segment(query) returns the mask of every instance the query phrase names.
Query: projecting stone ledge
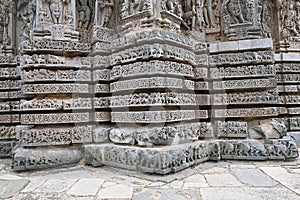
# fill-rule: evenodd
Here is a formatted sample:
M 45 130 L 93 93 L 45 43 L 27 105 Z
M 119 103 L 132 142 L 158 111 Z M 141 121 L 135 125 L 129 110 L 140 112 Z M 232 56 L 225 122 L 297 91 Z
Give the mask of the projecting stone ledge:
M 247 160 L 289 160 L 299 157 L 297 147 L 293 139 L 287 137 L 282 139 L 270 140 L 266 144 L 257 140 L 223 140 L 201 141 L 168 147 L 152 148 L 142 148 L 130 146 L 121 146 L 110 144 L 95 144 L 85 145 L 85 163 L 96 167 L 98 166 L 105 165 L 140 171 L 144 173 L 166 174 L 184 169 L 196 164 L 210 160 L 218 161 L 224 159 Z

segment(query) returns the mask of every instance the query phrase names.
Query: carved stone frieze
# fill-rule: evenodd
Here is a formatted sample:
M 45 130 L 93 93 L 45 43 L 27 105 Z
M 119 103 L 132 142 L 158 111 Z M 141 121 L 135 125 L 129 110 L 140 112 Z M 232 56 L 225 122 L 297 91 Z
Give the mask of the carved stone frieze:
M 15 139 L 16 137 L 16 127 L 14 126 L 0 126 L 0 140 L 2 140 Z
M 35 124 L 59 124 L 64 123 L 64 124 L 68 123 L 72 123 L 89 122 L 90 118 L 89 117 L 89 113 L 58 113 L 54 114 L 22 114 L 21 116 L 21 120 L 22 124 L 26 125 Z
M 267 108 L 243 108 L 235 109 L 217 110 L 215 112 L 215 117 L 220 118 L 225 118 L 223 117 L 230 118 L 247 118 L 269 116 L 276 116 L 280 113 L 278 113 L 278 109 L 275 107 L 269 107 Z
M 248 127 L 247 122 L 233 121 L 228 121 L 226 122 L 222 121 L 218 121 L 216 122 L 217 128 L 217 133 L 219 137 L 240 138 L 246 138 L 248 135 Z
M 111 78 L 112 80 L 120 78 L 124 78 L 137 76 L 146 75 L 177 75 L 181 76 L 192 77 L 193 75 L 193 67 L 190 65 L 176 62 L 166 61 L 152 60 L 154 61 L 146 62 L 137 62 L 132 64 L 126 65 L 114 66 L 111 72 Z
M 37 146 L 60 145 L 67 145 L 71 143 L 81 143 L 92 142 L 92 127 L 90 126 L 75 126 L 77 127 L 72 127 L 68 128 L 64 127 L 60 128 L 52 128 L 36 129 L 20 127 L 19 129 L 18 138 L 22 146 Z
M 22 93 L 26 95 L 35 94 L 61 94 L 70 93 L 68 94 L 77 93 L 86 93 L 89 91 L 89 87 L 88 84 L 27 84 L 22 86 Z
M 235 65 L 240 64 L 238 65 L 251 64 L 271 63 L 275 62 L 274 61 L 274 55 L 273 51 L 258 51 L 254 52 L 230 53 L 225 54 L 213 55 L 209 57 L 209 61 L 210 65 L 214 66 L 217 65 L 217 66 L 222 65 Z
M 0 115 L 0 123 L 3 124 L 15 123 L 19 123 L 20 121 L 20 115 L 18 114 L 7 114 L 5 115 Z
M 102 164 L 116 166 L 128 169 L 138 170 L 147 173 L 166 174 L 172 172 L 176 172 L 197 163 L 205 161 L 210 159 L 215 160 L 219 160 L 219 148 L 218 144 L 214 143 L 206 142 L 198 142 L 191 144 L 184 144 L 176 147 L 168 147 L 160 149 L 146 148 L 139 148 L 122 146 L 110 145 L 86 145 L 85 148 L 86 153 L 85 157 L 86 163 L 95 166 L 104 165 Z
M 97 122 L 107 122 L 111 121 L 111 113 L 109 112 L 95 112 L 94 115 L 94 120 Z
M 46 69 L 35 69 L 33 70 L 23 71 L 23 78 L 24 82 L 30 82 L 49 81 L 63 81 L 67 82 L 74 81 L 91 81 L 92 77 L 90 71 L 82 70 L 75 71 L 73 70 L 66 70 L 68 71 L 59 70 L 55 71 Z
M 213 137 L 213 133 L 212 128 L 210 123 L 203 122 L 201 123 L 193 123 L 181 124 L 169 126 L 158 128 L 150 128 L 144 129 L 142 128 L 138 129 L 132 128 L 122 129 L 118 128 L 112 129 L 109 133 L 109 137 L 111 141 L 117 144 L 136 144 L 139 146 L 147 146 L 149 147 L 155 145 L 173 145 L 195 141 L 199 140 L 201 138 L 209 138 Z
M 12 155 L 12 152 L 14 148 L 14 147 L 16 144 L 16 142 L 11 141 L 7 142 L 9 141 L 0 141 L 0 158 L 4 158 L 13 156 Z
M 83 154 L 79 149 L 73 148 L 56 148 L 41 148 L 31 149 L 19 148 L 14 152 L 13 159 L 12 167 L 14 171 L 26 170 L 41 169 L 57 167 L 63 166 L 74 165 L 78 163 L 82 158 Z
M 267 76 L 275 76 L 276 71 L 274 65 L 245 65 L 247 66 L 232 67 L 228 67 L 210 68 L 211 79 L 212 78 L 243 78 L 254 77 L 252 78 Z
M 204 161 L 226 159 L 265 160 L 270 159 L 288 160 L 298 157 L 296 145 L 293 138 L 289 137 L 290 131 L 297 134 L 300 129 L 300 94 L 300 63 L 299 15 L 300 3 L 296 0 L 282 1 L 258 0 L 54 0 L 0 0 L 0 157 L 13 157 L 13 170 L 41 169 L 76 164 L 81 161 L 94 166 L 108 165 L 150 173 L 164 174 L 178 171 Z
M 113 83 L 110 84 L 110 88 L 111 92 L 140 89 L 155 88 L 161 88 L 180 89 L 193 90 L 194 88 L 194 82 L 192 81 L 179 79 L 177 78 L 159 77 L 155 77 L 153 78 L 144 78 L 132 80 L 120 81 Z
M 265 92 L 250 92 L 236 93 L 218 94 L 214 94 L 213 97 L 213 101 L 214 105 L 226 105 L 245 104 L 262 104 L 260 103 L 269 104 L 274 104 L 278 103 L 278 97 L 279 99 L 278 92 L 276 91 L 267 91 Z
M 177 111 L 155 111 L 133 112 L 112 112 L 111 115 L 112 119 L 110 120 L 113 122 L 120 122 L 139 123 L 154 123 L 169 122 L 173 122 L 186 120 L 199 119 L 204 119 L 208 117 L 208 114 L 206 110 L 179 110 Z
M 147 106 L 162 105 L 166 106 L 183 105 L 196 105 L 197 103 L 195 94 L 181 93 L 163 93 L 157 92 L 155 93 L 149 93 L 151 94 L 145 93 L 134 94 L 130 95 L 118 96 L 115 95 L 111 97 L 111 107 L 118 107 L 137 106 Z
M 36 52 L 42 53 L 40 52 L 47 53 L 60 53 L 64 52 L 69 53 L 79 52 L 84 53 L 89 53 L 91 49 L 91 45 L 92 44 L 73 41 L 60 41 L 40 40 L 27 40 L 22 43 L 21 49 L 22 48 L 23 53 L 29 52 L 33 52 L 38 53 Z
M 277 82 L 275 78 L 263 78 L 261 79 L 252 79 L 234 80 L 229 80 L 225 81 L 213 82 L 213 89 L 217 90 L 226 89 L 241 89 L 260 88 L 275 88 L 277 84 Z
M 184 61 L 193 64 L 195 63 L 195 54 L 191 51 L 173 46 L 165 44 L 154 44 L 150 45 L 147 44 L 129 49 L 116 53 L 111 56 L 110 63 L 112 66 L 120 64 L 123 64 L 139 60 L 145 60 L 150 58 L 159 59 L 157 58 L 172 59 L 178 61 Z

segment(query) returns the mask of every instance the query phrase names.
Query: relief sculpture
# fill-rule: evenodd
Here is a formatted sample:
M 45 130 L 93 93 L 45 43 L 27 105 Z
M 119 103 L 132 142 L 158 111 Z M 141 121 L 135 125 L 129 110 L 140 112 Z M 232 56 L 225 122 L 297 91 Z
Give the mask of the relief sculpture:
M 153 174 L 167 174 L 176 172 L 206 161 L 233 160 L 293 160 L 299 158 L 300 100 L 300 4 L 298 0 L 100 0 L 0 0 L 0 158 L 12 158 L 12 170 L 19 171 L 73 166 L 79 164 L 98 166 L 106 165 Z

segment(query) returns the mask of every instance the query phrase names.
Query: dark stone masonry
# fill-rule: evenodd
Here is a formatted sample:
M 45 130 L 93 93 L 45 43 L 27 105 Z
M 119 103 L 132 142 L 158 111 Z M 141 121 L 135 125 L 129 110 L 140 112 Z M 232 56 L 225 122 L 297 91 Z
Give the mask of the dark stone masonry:
M 106 165 L 149 173 L 165 174 L 178 171 L 193 165 L 210 160 L 290 160 L 298 157 L 297 141 L 300 137 L 300 6 L 299 0 L 140 0 L 0 0 L 0 158 L 12 157 L 12 169 L 16 171 L 70 166 L 82 163 L 94 166 Z

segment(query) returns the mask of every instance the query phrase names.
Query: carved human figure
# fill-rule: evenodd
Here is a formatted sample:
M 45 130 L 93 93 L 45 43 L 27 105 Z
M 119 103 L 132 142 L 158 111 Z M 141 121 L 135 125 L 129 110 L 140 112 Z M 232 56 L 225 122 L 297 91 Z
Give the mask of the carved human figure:
M 98 20 L 99 26 L 106 27 L 108 26 L 110 19 L 111 18 L 114 4 L 114 1 L 112 0 L 100 0 L 99 3 L 99 22 Z
M 184 2 L 184 6 L 185 14 L 184 16 L 192 30 L 201 30 L 204 22 L 203 11 L 203 1 L 201 0 L 187 0 L 185 1 Z
M 60 18 L 62 18 L 63 6 L 62 0 L 51 0 L 47 0 L 48 4 L 49 4 L 49 8 L 52 20 L 54 24 L 58 24 L 61 23 L 62 19 Z M 63 0 L 63 1 L 67 1 L 65 0 Z
M 240 23 L 244 23 L 245 21 L 242 11 L 242 6 L 241 8 L 240 0 L 225 0 L 223 4 L 224 10 L 230 15 L 233 20 L 233 23 L 237 23 L 236 24 Z
M 296 11 L 294 7 L 294 3 L 291 2 L 289 8 L 289 10 L 288 10 L 285 22 L 285 24 L 284 24 L 287 29 L 292 33 L 292 35 L 299 37 L 300 36 L 298 31 L 297 30 L 297 15 Z
M 8 25 L 10 20 L 9 15 L 10 9 L 12 5 L 9 4 L 14 2 L 6 1 L 0 1 L 0 43 L 7 44 L 11 43 L 10 42 L 10 37 L 8 35 Z
M 20 16 L 22 20 L 24 25 L 23 26 L 21 36 L 26 37 L 24 38 L 29 39 L 30 31 L 32 28 L 34 23 L 35 15 L 35 5 L 34 5 L 32 0 L 29 0 L 24 10 L 25 11 L 18 16 Z
M 164 0 L 162 1 L 163 7 L 163 9 L 168 10 L 166 11 L 174 12 L 174 4 L 173 0 Z
M 89 1 L 87 0 L 79 0 L 79 5 L 78 14 L 79 12 L 78 21 L 78 25 L 79 29 L 81 29 L 83 30 L 88 28 L 90 22 L 91 16 L 91 10 L 89 5 Z
M 210 28 L 214 27 L 214 21 L 215 21 L 213 12 L 212 7 L 213 7 L 212 0 L 204 0 L 203 6 L 203 10 L 205 23 L 206 24 L 208 28 Z

